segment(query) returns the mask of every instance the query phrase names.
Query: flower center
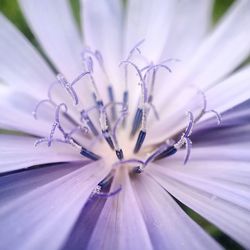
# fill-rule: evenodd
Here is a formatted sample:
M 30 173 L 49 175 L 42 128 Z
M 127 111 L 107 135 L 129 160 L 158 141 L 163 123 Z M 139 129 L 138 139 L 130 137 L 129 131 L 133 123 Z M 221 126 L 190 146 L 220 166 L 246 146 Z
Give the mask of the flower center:
M 169 59 L 157 64 L 150 63 L 145 66 L 141 67 L 133 61 L 136 54 L 142 57 L 139 48 L 143 40 L 134 46 L 125 60 L 120 63 L 120 67 L 124 68 L 124 89 L 122 95 L 122 100 L 117 100 L 113 88 L 106 70 L 103 58 L 99 51 L 93 51 L 88 48 L 82 53 L 82 58 L 84 71 L 70 83 L 62 74 L 57 74 L 57 81 L 52 83 L 48 91 L 48 98 L 39 102 L 35 108 L 33 115 L 37 118 L 38 109 L 43 104 L 50 104 L 53 108 L 54 115 L 54 120 L 48 137 L 42 138 L 37 141 L 35 145 L 46 142 L 49 147 L 55 142 L 64 143 L 75 148 L 83 156 L 93 161 L 103 158 L 114 168 L 125 165 L 131 167 L 132 172 L 138 174 L 151 162 L 173 155 L 182 147 L 186 145 L 187 153 L 184 160 L 184 164 L 188 161 L 191 149 L 191 141 L 189 137 L 192 133 L 193 126 L 206 112 L 214 112 L 220 124 L 220 116 L 215 110 L 207 111 L 205 94 L 201 91 L 199 92 L 203 99 L 203 107 L 200 113 L 195 118 L 192 112 L 188 111 L 188 121 L 186 129 L 180 134 L 177 140 L 172 139 L 162 142 L 146 151 L 148 156 L 144 159 L 145 149 L 143 154 L 142 149 L 147 136 L 148 124 L 148 118 L 151 113 L 157 119 L 159 119 L 159 115 L 154 105 L 154 90 L 157 72 L 160 68 L 171 72 L 170 68 L 165 64 L 171 61 L 178 61 L 175 59 Z M 129 97 L 134 94 L 128 92 L 128 70 L 133 69 L 138 80 L 140 91 L 137 107 L 133 110 L 129 106 Z M 77 88 L 81 79 L 91 88 L 90 95 L 92 100 L 90 106 L 84 107 L 79 99 L 80 93 Z M 95 74 L 96 67 L 100 70 L 105 81 L 110 83 L 106 86 L 106 101 L 104 101 L 103 95 L 100 91 L 100 86 Z M 113 178 L 111 173 L 98 186 L 100 190 L 103 185 L 109 182 Z M 59 93 L 66 98 L 63 102 L 55 96 Z M 133 115 L 132 121 L 128 120 L 128 115 Z

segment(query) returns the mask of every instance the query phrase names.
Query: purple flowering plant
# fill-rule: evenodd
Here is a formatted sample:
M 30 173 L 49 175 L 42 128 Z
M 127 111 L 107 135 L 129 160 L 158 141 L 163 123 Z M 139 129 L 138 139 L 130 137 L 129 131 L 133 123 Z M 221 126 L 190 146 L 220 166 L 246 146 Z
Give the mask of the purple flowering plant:
M 236 0 L 215 27 L 210 24 L 213 1 L 169 0 L 129 0 L 125 3 L 121 0 L 81 0 L 81 32 L 77 27 L 68 0 L 19 0 L 20 7 L 46 59 L 4 15 L 0 13 L 0 128 L 10 132 L 0 134 L 0 250 L 29 249 L 65 249 L 222 249 L 220 245 L 182 210 L 182 203 L 203 217 L 245 248 L 250 248 L 250 104 L 250 66 L 244 63 L 250 55 L 250 0 Z

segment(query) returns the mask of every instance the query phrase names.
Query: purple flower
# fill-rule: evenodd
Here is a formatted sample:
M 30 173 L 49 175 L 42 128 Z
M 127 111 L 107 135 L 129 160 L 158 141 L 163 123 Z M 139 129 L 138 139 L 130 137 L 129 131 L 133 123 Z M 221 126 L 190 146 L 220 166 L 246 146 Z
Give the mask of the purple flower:
M 129 0 L 125 9 L 123 0 L 81 0 L 82 33 L 77 29 L 67 0 L 20 0 L 20 6 L 41 48 L 53 66 L 54 70 L 33 46 L 4 16 L 0 14 L 0 80 L 0 128 L 21 133 L 5 133 L 0 136 L 0 249 L 8 250 L 21 249 L 217 249 L 222 247 L 184 212 L 176 200 L 186 205 L 216 226 L 245 248 L 250 248 L 250 156 L 249 152 L 250 138 L 250 66 L 240 66 L 250 55 L 250 1 L 236 1 L 215 28 L 211 26 L 212 1 L 140 0 Z

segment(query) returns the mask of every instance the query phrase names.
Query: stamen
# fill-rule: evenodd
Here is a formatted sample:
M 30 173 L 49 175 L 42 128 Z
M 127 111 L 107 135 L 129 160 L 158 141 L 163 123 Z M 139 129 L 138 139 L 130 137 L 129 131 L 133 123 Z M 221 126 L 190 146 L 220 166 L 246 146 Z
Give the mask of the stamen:
M 138 153 L 145 139 L 146 135 L 146 131 L 141 130 L 138 136 L 138 138 L 134 149 L 134 153 Z
M 92 193 L 92 196 L 96 196 L 104 198 L 108 198 L 118 194 L 122 189 L 122 188 L 121 184 L 119 187 L 112 192 L 109 193 L 101 192 L 101 187 L 99 186 L 98 185 Z
M 41 100 L 36 106 L 33 112 L 32 113 L 32 114 L 35 120 L 36 118 L 37 120 L 37 115 L 39 107 L 43 104 L 46 103 L 48 103 L 54 106 L 56 105 L 49 99 L 43 99 L 45 100 Z
M 135 114 L 132 126 L 132 129 L 130 135 L 132 137 L 134 136 L 141 125 L 142 121 L 142 118 L 143 112 L 142 108 L 140 108 L 138 107 L 136 111 L 136 114 Z
M 128 109 L 128 91 L 124 91 L 123 94 L 123 110 L 126 106 Z M 126 124 L 126 119 L 124 119 L 122 124 L 123 126 L 124 128 Z
M 123 110 L 122 109 L 121 115 L 117 120 L 114 126 L 112 134 L 113 136 L 115 146 L 116 154 L 119 160 L 122 160 L 124 157 L 122 149 L 120 149 L 117 138 L 116 134 L 117 132 L 118 127 L 122 122 L 128 114 L 127 109 Z
M 99 134 L 96 128 L 90 118 L 88 114 L 85 110 L 82 110 L 81 113 L 81 121 L 83 121 L 83 119 L 86 123 L 86 124 L 94 135 L 96 136 L 100 135 Z
M 202 97 L 203 101 L 203 107 L 200 113 L 196 118 L 194 122 L 195 123 L 197 123 L 203 116 L 204 115 L 207 113 L 214 113 L 216 117 L 217 121 L 217 125 L 221 125 L 222 121 L 221 115 L 216 111 L 214 110 L 207 110 L 207 101 L 205 93 L 201 90 L 198 90 L 198 95 L 199 93 Z
M 190 139 L 186 137 L 183 139 L 185 139 L 185 143 L 187 151 L 186 156 L 184 160 L 184 166 L 186 164 L 189 159 L 191 151 L 192 145 L 192 143 Z
M 56 139 L 54 138 L 51 140 L 48 138 L 41 138 L 37 140 L 36 139 L 34 146 L 36 147 L 42 143 L 46 143 L 44 142 L 49 143 L 47 142 L 52 141 L 63 143 L 69 143 L 64 140 L 60 139 Z
M 111 85 L 109 85 L 108 88 L 108 93 L 110 102 L 114 102 L 115 100 L 114 101 L 114 96 L 113 89 Z M 115 119 L 116 121 L 116 109 L 114 105 L 111 107 L 111 114 L 113 122 Z
M 106 141 L 112 150 L 114 150 L 115 147 L 114 146 L 113 141 L 109 133 L 109 130 L 102 130 L 102 133 Z
M 185 130 L 178 142 L 177 141 L 174 145 L 168 146 L 164 151 L 164 145 L 163 148 L 160 148 L 152 155 L 146 160 L 146 164 L 150 161 L 156 161 L 170 156 L 176 153 L 178 149 L 180 149 L 185 143 L 186 147 L 187 153 L 184 160 L 184 164 L 186 164 L 190 156 L 192 143 L 189 137 L 191 135 L 193 126 L 194 124 L 194 119 L 193 114 L 189 111 L 188 113 L 189 117 L 189 121 L 188 125 Z
M 177 148 L 174 146 L 170 146 L 166 148 L 167 149 L 162 152 L 159 152 L 158 156 L 156 153 L 155 157 L 152 157 L 152 161 L 156 161 L 161 159 L 166 158 L 176 153 L 177 152 Z
M 81 147 L 81 149 L 80 154 L 86 157 L 87 158 L 92 159 L 90 160 L 96 161 L 100 159 L 101 157 L 92 152 L 87 149 L 83 147 Z
M 71 97 L 73 99 L 74 105 L 77 105 L 79 102 L 78 97 L 75 91 L 71 85 L 61 73 L 57 75 L 57 79 L 60 84 L 61 84 L 63 88 L 64 87 L 67 92 Z

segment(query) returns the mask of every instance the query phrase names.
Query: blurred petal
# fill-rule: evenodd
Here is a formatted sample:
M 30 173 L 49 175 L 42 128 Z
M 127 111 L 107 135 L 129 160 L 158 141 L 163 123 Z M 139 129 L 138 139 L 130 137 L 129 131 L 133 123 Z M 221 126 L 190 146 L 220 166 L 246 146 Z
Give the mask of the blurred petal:
M 213 0 L 201 0 L 195 1 L 185 0 L 178 2 L 178 7 L 173 21 L 174 25 L 172 25 L 170 33 L 171 35 L 169 36 L 165 45 L 164 51 L 162 54 L 162 59 L 171 58 L 173 57 L 178 58 L 182 61 L 185 60 L 190 60 L 192 57 L 191 53 L 193 53 L 198 46 L 202 41 L 207 34 L 211 24 L 212 9 L 213 5 Z
M 27 20 L 31 28 L 46 54 L 60 72 L 66 75 L 70 79 L 74 79 L 81 71 L 80 54 L 83 49 L 81 39 L 71 12 L 68 0 L 52 0 L 54 1 L 46 0 L 41 1 L 39 0 L 20 0 L 20 5 Z
M 43 136 L 48 135 L 49 131 L 51 130 L 51 126 L 53 121 L 53 114 L 49 108 L 51 107 L 46 107 L 45 111 L 49 111 L 43 119 L 35 120 L 33 116 L 32 117 L 32 112 L 35 108 L 36 104 L 39 103 L 37 99 L 29 95 L 24 92 L 14 91 L 8 87 L 0 85 L 0 109 L 4 112 L 0 112 L 0 127 L 4 129 L 21 131 L 30 134 Z M 49 114 L 50 114 L 51 121 L 48 120 Z
M 37 165 L 49 163 L 60 162 L 77 161 L 85 159 L 76 151 L 69 145 L 63 145 L 58 143 L 54 143 L 52 147 L 49 148 L 46 144 L 35 147 L 34 144 L 37 138 L 24 136 L 6 135 L 0 135 L 0 173 L 5 172 L 21 169 Z
M 217 127 L 218 128 L 212 127 L 210 128 L 212 129 L 202 129 L 196 132 L 192 135 L 193 142 L 202 145 L 212 146 L 213 145 L 221 145 L 232 144 L 239 143 L 237 144 L 249 142 L 250 138 L 250 125 L 241 125 L 243 126 L 227 127 L 223 128 Z
M 200 87 L 205 88 L 213 84 L 224 77 L 231 72 L 250 55 L 250 34 L 249 30 L 250 24 L 250 1 L 236 1 L 222 20 L 218 26 L 208 39 L 203 43 L 190 63 L 190 67 L 188 67 L 189 74 L 193 78 L 195 75 L 195 82 Z
M 125 45 L 124 52 L 126 56 L 133 46 L 143 39 L 145 39 L 142 48 L 143 55 L 147 58 L 154 61 L 158 60 L 164 48 L 165 43 L 168 36 L 176 9 L 177 1 L 171 0 L 167 1 L 163 0 L 157 0 L 153 1 L 147 0 L 142 1 L 138 0 L 129 0 L 128 2 L 126 22 L 125 31 Z
M 249 176 L 250 172 L 249 164 L 242 162 L 234 162 L 226 161 L 218 163 L 217 161 L 210 161 L 192 162 L 190 161 L 187 166 L 180 166 L 178 167 L 176 163 L 172 164 L 170 163 L 165 167 L 153 164 L 148 167 L 148 171 L 159 184 L 163 186 L 166 190 L 183 203 L 213 223 L 230 236 L 244 246 L 248 247 L 250 243 L 249 234 L 250 217 L 249 216 L 250 212 L 249 207 L 249 185 L 245 181 L 246 175 Z M 192 172 L 192 166 L 196 166 L 203 170 L 202 174 L 196 173 L 195 169 Z M 224 176 L 225 170 L 228 174 L 231 173 L 231 178 L 225 178 Z M 213 171 L 214 168 L 214 175 L 209 174 L 209 171 Z M 224 171 L 216 171 L 219 169 L 224 169 Z M 241 171 L 245 174 L 243 176 Z
M 1 249 L 11 250 L 14 249 L 60 249 L 69 234 L 72 227 L 76 221 L 81 210 L 92 191 L 98 183 L 107 173 L 101 161 L 90 164 L 70 173 L 36 187 L 24 194 L 18 197 L 13 196 L 12 200 L 1 206 L 0 217 L 0 230 L 2 238 L 0 244 Z
M 48 85 L 54 78 L 53 73 L 39 54 L 33 47 L 30 43 L 2 14 L 0 14 L 0 51 L 1 49 L 0 58 L 0 75 L 1 79 L 9 85 L 16 88 L 24 91 L 39 98 L 44 97 L 47 92 Z
M 241 69 L 237 72 L 225 80 L 208 90 L 206 94 L 208 105 L 208 109 L 216 109 L 216 111 L 221 113 L 249 99 L 250 99 L 250 65 Z
M 137 200 L 139 201 L 141 210 L 145 220 L 154 249 L 167 249 L 171 250 L 176 249 L 221 249 L 219 245 L 201 228 L 186 215 L 177 204 L 162 187 L 145 174 L 133 179 L 134 189 L 137 195 Z
M 82 24 L 84 36 L 85 43 L 93 49 L 98 49 L 102 53 L 105 64 L 105 67 L 110 77 L 112 82 L 117 80 L 118 69 L 119 69 L 118 65 L 121 59 L 121 55 L 123 36 L 123 4 L 121 0 L 82 0 Z M 117 84 L 121 84 L 118 81 Z
M 184 62 L 181 70 L 171 78 L 166 86 L 168 91 L 161 91 L 163 94 L 158 101 L 163 109 L 166 102 L 173 100 L 172 96 L 177 94 L 183 86 L 194 85 L 201 89 L 205 89 L 214 85 L 224 78 L 238 66 L 249 56 L 250 50 L 250 34 L 249 30 L 250 24 L 250 1 L 236 1 L 222 20 L 212 33 L 204 41 L 191 59 L 185 63 Z
M 192 136 L 193 145 L 190 158 L 191 161 L 200 161 L 204 160 L 205 161 L 213 159 L 213 161 L 218 161 L 218 165 L 222 161 L 234 161 L 235 163 L 239 161 L 246 162 L 250 161 L 250 156 L 248 150 L 250 146 L 249 140 L 240 142 L 236 141 L 233 143 L 225 143 L 220 145 L 220 143 L 216 143 L 209 145 L 209 139 L 206 145 L 204 141 L 204 145 L 200 143 L 195 141 Z M 178 160 L 177 165 L 181 162 L 182 163 L 184 158 L 186 154 L 186 150 L 184 149 L 179 151 L 176 154 L 169 158 L 164 159 L 160 161 L 159 165 L 164 165 L 169 163 L 169 161 L 173 162 Z M 202 142 L 202 138 L 200 139 Z M 187 167 L 190 168 L 190 166 Z
M 250 67 L 248 66 L 241 69 L 223 81 L 212 87 L 204 93 L 206 98 L 207 104 L 207 110 L 215 110 L 222 115 L 222 126 L 224 122 L 224 116 L 222 113 L 244 102 L 250 98 Z M 187 119 L 185 119 L 185 114 L 187 110 L 198 113 L 202 108 L 203 103 L 201 95 L 197 94 L 197 91 L 191 91 L 187 89 L 180 95 L 169 105 L 170 109 L 169 112 L 161 112 L 161 122 L 156 122 L 155 125 L 149 128 L 150 141 L 155 143 L 170 137 L 174 134 L 184 129 L 187 123 Z M 211 112 L 206 114 L 202 117 L 201 122 L 209 119 L 209 118 L 213 118 L 212 123 L 211 122 L 207 125 L 212 125 L 215 130 L 217 126 L 220 129 L 215 118 L 215 114 Z M 206 123 L 204 122 L 203 123 L 202 127 L 206 127 Z
M 129 178 L 127 170 L 121 169 L 116 177 L 112 186 L 115 188 L 119 185 L 122 185 L 122 191 L 116 195 L 111 197 L 107 200 L 97 223 L 93 232 L 87 249 L 125 249 L 129 250 L 146 249 L 153 249 L 150 240 L 142 215 L 139 209 L 138 204 L 134 195 L 132 187 Z

